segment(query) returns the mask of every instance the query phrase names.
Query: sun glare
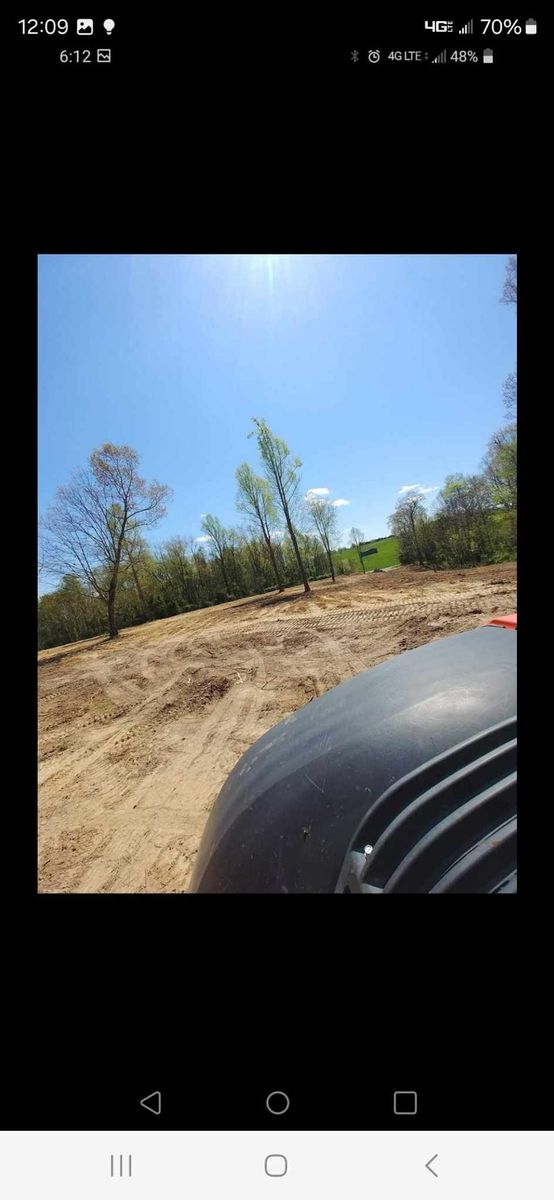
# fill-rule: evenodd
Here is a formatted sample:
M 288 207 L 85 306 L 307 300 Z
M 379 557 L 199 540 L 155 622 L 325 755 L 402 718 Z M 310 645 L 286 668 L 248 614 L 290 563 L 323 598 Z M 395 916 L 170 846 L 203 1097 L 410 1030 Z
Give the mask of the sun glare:
M 280 265 L 282 272 L 290 257 L 287 255 L 280 255 L 265 254 L 263 255 L 252 255 L 252 270 L 257 274 L 263 276 L 271 289 L 273 287 L 276 275 Z
M 325 260 L 320 256 L 288 254 L 231 254 L 223 256 L 207 256 L 201 260 L 204 270 L 208 271 L 225 305 L 240 325 L 247 329 L 263 326 L 275 330 L 284 323 L 299 322 L 311 318 L 320 306 L 326 290 L 323 282 L 326 272 Z

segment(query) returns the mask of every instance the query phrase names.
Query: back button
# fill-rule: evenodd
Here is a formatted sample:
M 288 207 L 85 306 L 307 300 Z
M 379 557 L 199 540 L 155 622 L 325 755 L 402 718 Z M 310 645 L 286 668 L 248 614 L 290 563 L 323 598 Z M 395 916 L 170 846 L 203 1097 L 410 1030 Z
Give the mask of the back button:
M 161 1111 L 161 1093 L 157 1091 L 140 1100 L 140 1105 L 156 1115 L 160 1115 Z

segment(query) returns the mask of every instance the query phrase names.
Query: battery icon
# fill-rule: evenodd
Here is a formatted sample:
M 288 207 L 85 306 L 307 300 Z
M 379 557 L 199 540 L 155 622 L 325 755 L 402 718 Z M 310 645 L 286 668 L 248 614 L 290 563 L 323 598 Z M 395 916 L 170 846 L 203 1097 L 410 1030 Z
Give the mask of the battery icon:
M 483 63 L 493 63 L 494 59 L 493 54 L 493 49 L 484 49 L 483 54 Z
M 528 19 L 525 24 L 525 30 L 526 34 L 537 34 L 537 22 L 533 19 Z

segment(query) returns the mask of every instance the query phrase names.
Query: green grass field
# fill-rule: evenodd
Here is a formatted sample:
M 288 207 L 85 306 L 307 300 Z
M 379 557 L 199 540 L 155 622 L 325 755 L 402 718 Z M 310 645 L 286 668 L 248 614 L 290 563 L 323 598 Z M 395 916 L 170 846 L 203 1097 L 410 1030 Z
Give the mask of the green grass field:
M 366 550 L 373 546 L 377 549 L 377 553 L 364 559 L 366 572 L 380 568 L 400 566 L 397 538 L 392 536 L 364 544 L 362 548 Z M 352 573 L 362 573 L 363 569 L 357 551 L 349 547 L 332 552 L 336 571 L 341 560 L 347 560 L 350 564 Z

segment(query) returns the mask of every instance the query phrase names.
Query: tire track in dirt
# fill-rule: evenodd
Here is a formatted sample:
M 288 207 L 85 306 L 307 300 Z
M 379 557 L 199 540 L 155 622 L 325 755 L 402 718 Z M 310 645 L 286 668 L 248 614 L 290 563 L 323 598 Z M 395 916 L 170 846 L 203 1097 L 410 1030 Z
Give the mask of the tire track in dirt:
M 67 795 L 83 789 L 83 753 L 87 758 L 86 782 L 88 791 L 103 787 L 104 814 L 114 813 L 113 835 L 94 845 L 88 829 L 88 864 L 80 873 L 64 861 L 64 850 L 69 855 L 75 849 L 71 839 L 60 847 L 65 870 L 70 870 L 72 888 L 85 891 L 115 891 L 116 865 L 120 860 L 123 875 L 130 870 L 128 845 L 121 841 L 119 825 L 128 821 L 125 815 L 132 806 L 134 825 L 150 824 L 162 814 L 165 827 L 171 830 L 169 841 L 160 834 L 160 842 L 144 844 L 144 834 L 138 831 L 132 837 L 134 860 L 139 861 L 141 849 L 152 859 L 146 875 L 159 872 L 162 882 L 168 872 L 180 892 L 184 889 L 191 865 L 190 832 L 193 814 L 203 820 L 226 774 L 248 744 L 260 734 L 258 723 L 266 677 L 264 661 L 259 651 L 252 650 L 235 673 L 229 664 L 229 676 L 235 676 L 224 696 L 191 713 L 186 685 L 194 671 L 205 676 L 205 662 L 184 667 L 181 658 L 172 674 L 139 706 L 140 720 L 137 724 L 137 705 L 128 720 L 111 733 L 102 731 L 101 740 L 72 756 L 67 754 L 58 771 L 49 773 L 48 782 L 62 781 Z M 56 861 L 57 846 L 44 846 L 43 862 Z M 44 806 L 43 815 L 52 815 L 59 804 Z M 144 886 L 135 877 L 135 890 L 148 890 L 147 875 Z M 111 763 L 111 785 L 106 787 L 107 763 Z M 125 776 L 118 773 L 118 759 Z M 199 838 L 194 834 L 194 853 Z M 189 740 L 194 750 L 187 754 Z M 184 702 L 179 706 L 179 692 Z
M 112 724 L 130 715 L 131 721 L 140 725 L 148 722 L 151 711 L 160 712 L 164 703 L 179 684 L 190 673 L 193 663 L 184 666 L 180 663 L 178 671 L 167 673 L 167 658 L 151 656 L 145 665 L 147 672 L 153 668 L 153 678 L 160 667 L 164 678 L 158 686 L 151 686 L 147 696 L 140 696 L 125 703 L 114 702 L 110 710 L 99 715 L 77 715 L 67 736 L 79 732 L 80 740 L 75 756 L 79 757 L 83 754 L 83 731 L 90 727 L 93 735 L 84 751 L 89 758 L 88 765 L 89 770 L 121 736 L 129 732 L 129 722 L 118 725 L 117 729 L 100 738 L 93 736 Z M 85 690 L 107 684 L 114 691 L 113 682 L 105 669 L 106 664 L 101 661 L 99 671 L 92 663 L 84 684 L 80 681 Z M 59 772 L 55 769 L 42 775 L 42 782 L 54 780 Z M 66 771 L 70 763 L 66 760 L 62 771 Z M 206 667 L 201 657 L 198 665 Z M 71 692 L 72 685 L 67 685 L 67 690 Z M 191 649 L 195 639 L 191 638 Z
M 250 730 L 255 726 L 261 710 L 262 704 L 261 690 L 268 681 L 263 657 L 259 651 L 250 649 L 247 665 L 253 665 L 255 673 L 253 681 L 244 681 L 240 678 L 216 710 L 205 720 L 201 735 L 201 741 L 196 746 L 192 756 L 185 757 L 187 771 L 193 771 L 199 764 L 203 775 L 207 766 L 209 770 L 220 761 L 223 751 L 227 759 L 229 740 L 237 735 L 239 728 L 241 732 L 241 740 L 245 740 Z M 209 761 L 205 762 L 207 750 L 209 753 Z
M 428 576 L 402 568 L 392 573 L 315 586 L 307 599 L 300 590 L 270 602 L 256 599 L 171 618 L 126 631 L 113 643 L 83 644 L 88 653 L 79 658 L 79 646 L 44 663 L 39 675 L 41 744 L 40 777 L 40 891 L 184 892 L 209 809 L 232 767 L 260 735 L 307 702 L 365 668 L 423 642 L 485 623 L 488 614 L 515 608 L 514 568 L 503 567 Z
M 52 770 L 43 772 L 41 776 L 41 783 L 51 782 L 60 776 L 66 776 L 70 773 L 72 757 L 81 768 L 83 755 L 87 756 L 87 772 L 90 773 L 98 762 L 102 762 L 125 738 L 140 735 L 152 730 L 152 721 L 155 717 L 161 720 L 165 712 L 165 720 L 170 712 L 175 691 L 190 672 L 188 667 L 161 684 L 145 699 L 112 710 L 99 718 L 88 719 L 74 725 L 74 732 L 84 731 L 87 727 L 97 726 L 97 730 L 91 730 L 92 735 L 84 747 L 82 737 L 73 754 L 70 749 L 65 761 L 60 767 L 54 766 Z M 105 728 L 114 721 L 119 722 L 130 714 L 130 720 L 125 721 L 113 730 Z
M 286 625 L 294 625 L 299 628 L 303 626 L 313 626 L 318 629 L 339 629 L 359 624 L 382 624 L 399 621 L 409 618 L 416 617 L 423 619 L 443 614 L 446 616 L 463 614 L 474 615 L 485 614 L 485 610 L 490 602 L 491 594 L 473 595 L 458 599 L 448 599 L 426 603 L 414 602 L 392 605 L 384 603 L 378 606 L 327 614 L 310 615 L 302 618 L 290 618 Z M 515 596 L 511 596 L 511 604 L 515 603 Z M 480 607 L 481 602 L 485 607 Z

